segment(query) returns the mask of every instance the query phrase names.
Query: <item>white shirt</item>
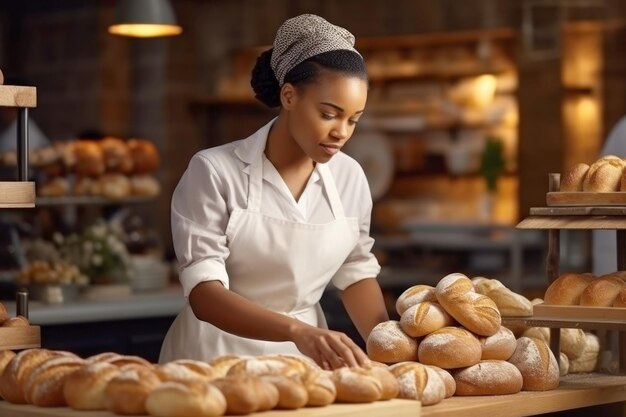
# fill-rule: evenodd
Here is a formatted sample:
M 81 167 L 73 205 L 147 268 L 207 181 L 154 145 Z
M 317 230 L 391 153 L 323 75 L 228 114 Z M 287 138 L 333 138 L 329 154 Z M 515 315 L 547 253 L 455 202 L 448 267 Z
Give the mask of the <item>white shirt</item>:
M 298 202 L 296 202 L 281 176 L 264 154 L 266 139 L 257 132 L 249 138 L 201 151 L 194 155 L 173 194 L 171 216 L 173 241 L 180 268 L 180 279 L 186 297 L 199 282 L 219 279 L 228 288 L 228 274 L 225 264 L 229 251 L 225 232 L 229 219 L 229 215 L 235 208 L 246 209 L 250 161 L 263 157 L 263 195 L 261 205 L 261 213 L 292 222 L 323 224 L 333 220 L 333 214 L 317 169 L 314 170 Z M 369 235 L 372 205 L 371 195 L 365 174 L 359 164 L 349 156 L 340 152 L 327 163 L 335 181 L 347 217 L 359 218 L 360 239 L 332 280 L 334 285 L 342 290 L 359 280 L 376 277 L 381 269 L 371 251 L 374 241 Z

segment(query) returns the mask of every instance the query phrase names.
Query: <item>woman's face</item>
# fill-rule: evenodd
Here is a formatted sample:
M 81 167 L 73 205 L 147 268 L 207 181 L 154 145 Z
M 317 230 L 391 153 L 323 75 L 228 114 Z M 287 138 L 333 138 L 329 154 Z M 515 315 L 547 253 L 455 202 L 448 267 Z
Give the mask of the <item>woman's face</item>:
M 367 81 L 358 77 L 324 70 L 320 75 L 317 82 L 299 87 L 293 90 L 293 101 L 286 109 L 289 113 L 289 127 L 291 135 L 305 154 L 318 163 L 326 163 L 340 150 L 351 137 L 364 110 L 367 98 Z

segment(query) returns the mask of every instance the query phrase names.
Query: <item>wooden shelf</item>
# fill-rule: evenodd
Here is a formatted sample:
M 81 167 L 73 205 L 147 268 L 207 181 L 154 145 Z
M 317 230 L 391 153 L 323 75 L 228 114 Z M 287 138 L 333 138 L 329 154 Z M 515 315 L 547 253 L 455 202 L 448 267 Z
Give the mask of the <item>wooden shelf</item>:
M 159 196 L 152 196 L 148 197 L 140 196 L 133 196 L 118 200 L 100 197 L 86 196 L 66 196 L 64 197 L 37 197 L 35 201 L 37 206 L 86 205 L 112 205 L 125 204 L 142 203 L 152 201 Z
M 587 230 L 626 230 L 626 216 L 565 216 L 561 215 L 545 216 L 535 216 L 531 215 L 520 222 L 516 227 L 520 229 L 564 229 Z
M 626 331 L 626 308 L 608 307 L 574 306 L 550 305 L 539 304 L 533 307 L 533 317 L 514 317 L 502 318 L 504 325 L 522 325 L 528 327 L 571 328 L 579 328 L 585 330 L 603 329 L 610 330 Z
M 41 346 L 40 327 L 38 326 L 30 326 L 28 327 L 0 327 L 0 350 L 17 350 L 22 349 L 37 348 Z
M 13 107 L 24 107 L 33 108 L 37 106 L 37 102 L 36 87 L 15 86 L 9 85 L 0 85 L 0 106 Z
M 31 208 L 35 206 L 35 183 L 26 181 L 5 181 L 0 183 L 0 208 Z

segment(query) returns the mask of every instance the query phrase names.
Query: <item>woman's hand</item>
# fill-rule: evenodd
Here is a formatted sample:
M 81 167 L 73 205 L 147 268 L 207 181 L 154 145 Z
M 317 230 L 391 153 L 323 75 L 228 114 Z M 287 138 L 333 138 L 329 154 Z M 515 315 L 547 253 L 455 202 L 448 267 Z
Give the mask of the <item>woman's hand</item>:
M 317 328 L 306 324 L 306 323 L 299 322 L 292 327 L 292 340 L 301 352 L 315 360 L 315 362 L 324 369 L 334 369 L 346 366 L 355 366 L 368 367 L 372 364 L 366 354 L 347 336 L 343 333 L 335 331 Z

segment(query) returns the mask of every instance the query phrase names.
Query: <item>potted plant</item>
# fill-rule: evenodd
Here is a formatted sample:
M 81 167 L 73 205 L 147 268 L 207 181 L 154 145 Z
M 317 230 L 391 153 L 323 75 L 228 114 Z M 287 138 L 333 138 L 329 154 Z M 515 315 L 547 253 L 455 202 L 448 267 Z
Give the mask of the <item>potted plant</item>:
M 493 210 L 493 202 L 497 187 L 498 179 L 505 169 L 504 152 L 502 141 L 498 138 L 493 136 L 488 136 L 481 156 L 480 173 L 485 180 L 488 193 L 484 196 L 481 216 L 490 218 Z

